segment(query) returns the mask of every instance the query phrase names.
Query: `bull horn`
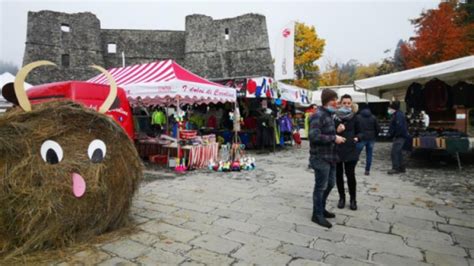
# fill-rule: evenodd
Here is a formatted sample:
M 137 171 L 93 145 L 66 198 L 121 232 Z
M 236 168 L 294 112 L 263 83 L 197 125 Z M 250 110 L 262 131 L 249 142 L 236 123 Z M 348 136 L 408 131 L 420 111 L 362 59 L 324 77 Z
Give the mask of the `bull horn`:
M 115 81 L 111 74 L 108 71 L 101 67 L 96 65 L 92 65 L 91 67 L 96 69 L 100 71 L 102 74 L 106 76 L 108 80 L 110 85 L 110 89 L 109 94 L 102 105 L 100 107 L 98 111 L 101 113 L 105 113 L 109 110 L 113 103 L 117 95 L 117 86 Z
M 43 60 L 39 60 L 41 61 L 36 61 L 29 64 L 28 64 L 21 69 L 17 74 L 14 81 L 14 88 L 17 99 L 19 104 L 23 110 L 27 112 L 31 111 L 31 104 L 26 93 L 26 91 L 24 88 L 24 84 L 26 77 L 30 71 L 37 67 L 45 65 L 50 65 L 55 66 L 57 65 L 49 61 Z

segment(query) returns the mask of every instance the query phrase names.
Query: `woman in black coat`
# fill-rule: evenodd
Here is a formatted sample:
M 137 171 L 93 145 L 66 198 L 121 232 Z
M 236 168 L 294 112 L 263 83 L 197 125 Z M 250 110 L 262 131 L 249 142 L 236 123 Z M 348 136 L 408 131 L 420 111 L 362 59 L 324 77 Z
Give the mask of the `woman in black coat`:
M 346 174 L 350 197 L 350 210 L 357 210 L 356 193 L 356 186 L 355 169 L 359 156 L 356 146 L 356 144 L 361 137 L 361 132 L 358 120 L 355 115 L 357 111 L 353 109 L 353 105 L 351 96 L 346 94 L 341 97 L 341 106 L 336 113 L 335 121 L 337 132 L 346 139 L 346 142 L 337 146 L 337 151 L 339 159 L 336 170 L 336 182 L 339 194 L 339 199 L 338 208 L 343 209 L 345 205 L 344 173 Z

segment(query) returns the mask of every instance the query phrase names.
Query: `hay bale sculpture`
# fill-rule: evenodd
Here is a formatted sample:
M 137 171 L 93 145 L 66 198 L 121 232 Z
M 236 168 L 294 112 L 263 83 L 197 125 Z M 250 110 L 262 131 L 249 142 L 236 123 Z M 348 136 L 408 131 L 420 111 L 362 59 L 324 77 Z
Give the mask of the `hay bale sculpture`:
M 20 106 L 0 117 L 0 256 L 12 256 L 35 250 L 61 247 L 77 241 L 84 241 L 95 235 L 118 228 L 126 223 L 133 195 L 142 176 L 142 165 L 132 142 L 121 127 L 113 120 L 104 114 L 111 106 L 116 96 L 117 90 L 115 82 L 108 72 L 100 67 L 93 65 L 108 77 L 110 84 L 110 93 L 98 112 L 71 101 L 53 101 L 31 106 L 23 86 L 27 73 L 39 65 L 55 65 L 47 61 L 38 61 L 25 66 L 17 75 L 14 84 L 15 94 Z

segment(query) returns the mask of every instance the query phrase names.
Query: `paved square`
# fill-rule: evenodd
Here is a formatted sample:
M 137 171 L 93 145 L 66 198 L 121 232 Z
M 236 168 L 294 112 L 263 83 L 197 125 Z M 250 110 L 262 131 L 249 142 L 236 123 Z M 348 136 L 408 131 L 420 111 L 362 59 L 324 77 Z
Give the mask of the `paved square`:
M 312 206 L 313 172 L 307 168 L 308 159 L 307 146 L 300 149 L 289 149 L 275 153 L 257 156 L 257 169 L 251 172 L 219 173 L 204 171 L 191 172 L 174 178 L 160 178 L 164 172 L 147 171 L 147 176 L 157 180 L 143 184 L 134 202 L 132 213 L 138 231 L 113 242 L 98 245 L 96 250 L 84 250 L 74 255 L 70 262 L 100 263 L 106 265 L 242 265 L 474 265 L 474 210 L 463 205 L 463 209 L 451 206 L 447 201 L 426 193 L 426 188 L 418 186 L 398 176 L 387 176 L 383 170 L 389 167 L 381 160 L 375 160 L 373 171 L 370 176 L 363 176 L 362 160 L 356 170 L 358 185 L 357 189 L 359 210 L 340 209 L 334 208 L 338 197 L 335 188 L 330 196 L 329 205 L 337 216 L 333 221 L 335 225 L 330 231 L 311 222 Z M 388 144 L 377 144 L 377 146 L 386 148 Z

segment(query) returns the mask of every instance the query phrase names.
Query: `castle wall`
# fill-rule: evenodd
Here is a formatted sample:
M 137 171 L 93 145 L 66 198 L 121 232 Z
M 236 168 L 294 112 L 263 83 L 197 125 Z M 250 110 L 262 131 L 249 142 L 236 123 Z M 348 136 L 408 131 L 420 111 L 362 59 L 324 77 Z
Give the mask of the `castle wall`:
M 33 84 L 38 84 L 63 80 L 87 80 L 98 73 L 88 65 L 96 64 L 109 68 L 122 66 L 122 52 L 124 52 L 126 65 L 145 63 L 159 60 L 172 59 L 197 74 L 210 79 L 223 79 L 237 77 L 260 76 L 273 76 L 273 65 L 269 45 L 265 17 L 261 15 L 250 14 L 228 19 L 214 20 L 210 17 L 202 15 L 191 15 L 186 17 L 186 31 L 143 30 L 101 29 L 99 18 L 90 12 L 70 14 L 51 11 L 28 12 L 28 21 L 27 38 L 23 64 L 39 60 L 49 60 L 57 64 L 59 68 L 45 67 L 39 68 L 30 74 L 27 81 Z M 109 44 L 115 46 L 115 52 L 109 50 Z
M 248 14 L 239 17 L 227 19 L 215 20 L 208 16 L 200 15 L 191 15 L 186 17 L 186 36 L 185 57 L 186 67 L 197 74 L 212 79 L 219 79 L 236 77 L 259 76 L 273 76 L 272 61 L 269 44 L 265 16 L 254 14 Z
M 176 61 L 180 64 L 184 64 L 184 54 L 185 32 L 181 31 L 142 30 L 115 30 L 105 29 L 101 31 L 101 47 L 103 51 L 104 64 L 108 68 L 122 66 L 122 50 L 125 55 L 125 60 L 127 65 L 145 63 L 161 60 L 172 59 Z M 108 43 L 116 43 L 116 53 L 112 54 L 108 52 Z

